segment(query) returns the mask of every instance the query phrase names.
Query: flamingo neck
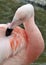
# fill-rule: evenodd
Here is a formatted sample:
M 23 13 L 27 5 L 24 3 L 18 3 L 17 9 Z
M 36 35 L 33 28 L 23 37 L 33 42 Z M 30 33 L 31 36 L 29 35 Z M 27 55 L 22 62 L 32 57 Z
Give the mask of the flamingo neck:
M 35 22 L 34 21 L 34 17 L 31 18 L 27 21 L 23 23 L 26 31 L 29 36 L 30 36 L 32 31 L 33 31 Z

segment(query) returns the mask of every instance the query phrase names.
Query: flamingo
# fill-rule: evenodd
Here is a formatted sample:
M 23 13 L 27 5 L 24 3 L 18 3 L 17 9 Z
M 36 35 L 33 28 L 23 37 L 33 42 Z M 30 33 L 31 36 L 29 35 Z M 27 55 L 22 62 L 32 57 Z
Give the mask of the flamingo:
M 3 34 L 3 36 L 1 36 L 0 41 L 0 64 L 2 61 L 3 64 L 1 65 L 9 65 L 7 64 L 12 65 L 27 65 L 33 62 L 38 59 L 39 56 L 43 53 L 44 49 L 44 41 L 42 35 L 40 31 L 35 23 L 34 18 L 34 8 L 32 4 L 26 4 L 18 8 L 15 14 L 11 23 L 9 24 L 4 24 L 3 26 L 1 25 L 3 28 L 3 30 L 5 30 Z M 21 25 L 19 24 L 23 23 L 25 29 L 23 29 L 17 25 Z M 10 35 L 9 33 L 10 30 Z

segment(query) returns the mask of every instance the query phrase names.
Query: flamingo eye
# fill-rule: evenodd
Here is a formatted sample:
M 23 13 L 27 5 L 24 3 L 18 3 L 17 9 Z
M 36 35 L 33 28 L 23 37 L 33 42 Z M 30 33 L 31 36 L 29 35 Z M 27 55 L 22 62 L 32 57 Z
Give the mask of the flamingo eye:
M 22 21 L 26 19 L 26 18 L 27 17 L 23 17 L 18 20 Z
M 18 19 L 21 21 L 25 19 L 23 18 Z

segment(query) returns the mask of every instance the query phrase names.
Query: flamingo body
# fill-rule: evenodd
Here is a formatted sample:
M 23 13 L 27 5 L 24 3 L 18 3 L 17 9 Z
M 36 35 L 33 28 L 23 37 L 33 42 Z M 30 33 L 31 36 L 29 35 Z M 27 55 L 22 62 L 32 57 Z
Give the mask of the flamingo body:
M 15 55 L 16 59 L 15 60 L 15 64 L 19 65 L 17 64 L 19 63 L 20 64 L 24 64 L 24 60 L 25 62 L 26 60 L 26 50 L 28 42 L 27 44 L 28 39 L 25 31 L 25 30 L 19 27 L 16 27 L 13 31 L 11 35 L 11 36 L 8 37 L 4 36 L 0 38 L 0 44 L 1 42 L 0 47 L 0 63 L 9 58 L 10 56 Z M 5 30 L 7 29 L 3 26 L 1 26 L 0 29 L 3 27 L 4 30 L 5 28 Z M 21 62 L 22 60 L 23 62 Z M 9 62 L 9 61 L 8 60 L 8 62 Z M 17 61 L 17 62 L 16 63 L 16 61 Z
M 12 22 L 10 25 L 11 26 L 7 25 L 6 26 L 4 34 L 6 32 L 6 28 L 8 28 L 6 27 L 13 28 L 13 30 L 10 36 L 6 37 L 7 36 L 3 35 L 2 40 L 0 38 L 0 43 L 3 43 L 1 44 L 0 45 L 3 45 L 1 46 L 3 47 L 0 46 L 1 49 L 2 47 L 2 50 L 0 49 L 1 53 L 0 57 L 0 61 L 2 59 L 2 61 L 3 63 L 4 59 L 8 59 L 2 64 L 4 65 L 8 65 L 6 64 L 13 65 L 27 65 L 33 62 L 40 56 L 44 49 L 44 41 L 42 35 L 37 26 L 35 23 L 34 18 L 34 9 L 32 5 L 30 4 L 26 4 L 28 5 L 25 5 L 19 8 L 18 9 L 16 12 Z M 25 29 L 23 29 L 18 26 L 16 26 L 16 25 L 20 24 L 23 23 Z M 4 53 L 4 55 L 6 51 L 6 56 L 5 54 L 4 58 L 2 54 Z M 1 59 L 1 55 L 2 55 L 3 59 L 2 57 Z M 15 29 L 15 25 L 16 27 Z

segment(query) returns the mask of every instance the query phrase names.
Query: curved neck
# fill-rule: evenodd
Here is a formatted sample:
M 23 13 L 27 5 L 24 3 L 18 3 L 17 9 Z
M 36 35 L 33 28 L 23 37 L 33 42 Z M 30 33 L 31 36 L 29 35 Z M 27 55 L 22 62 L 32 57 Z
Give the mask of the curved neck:
M 26 31 L 29 36 L 34 28 L 34 23 L 35 25 L 34 18 L 33 16 L 32 18 L 31 18 L 27 21 L 23 23 Z

